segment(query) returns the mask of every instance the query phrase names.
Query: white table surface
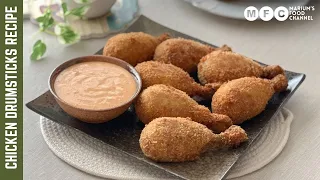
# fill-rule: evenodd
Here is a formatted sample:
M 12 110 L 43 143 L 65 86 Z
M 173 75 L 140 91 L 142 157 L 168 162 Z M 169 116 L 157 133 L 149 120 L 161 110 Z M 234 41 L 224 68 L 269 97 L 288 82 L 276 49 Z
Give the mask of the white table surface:
M 278 64 L 289 70 L 306 73 L 307 77 L 302 85 L 285 106 L 293 112 L 295 117 L 292 125 L 292 129 L 287 146 L 276 159 L 264 168 L 243 178 L 238 178 L 239 180 L 270 179 L 282 180 L 320 179 L 320 84 L 320 35 L 319 31 L 320 27 L 320 6 L 316 6 L 316 11 L 313 15 L 314 21 L 293 21 L 279 22 L 275 21 L 267 22 L 251 22 L 228 19 L 212 15 L 195 8 L 181 0 L 140 0 L 142 14 L 159 23 L 186 34 L 217 45 L 229 44 L 235 51 L 268 64 Z M 47 90 L 47 80 L 52 69 L 61 63 L 73 57 L 92 54 L 104 45 L 107 38 L 83 41 L 73 46 L 64 47 L 58 43 L 54 37 L 43 35 L 49 47 L 46 59 L 38 62 L 30 62 L 29 57 L 32 46 L 36 39 L 32 35 L 38 28 L 25 19 L 24 24 L 24 102 L 28 102 Z M 92 180 L 101 179 L 82 172 L 68 165 L 55 156 L 49 149 L 43 139 L 39 125 L 39 115 L 24 107 L 24 179 L 31 180 L 55 179 L 60 180 Z

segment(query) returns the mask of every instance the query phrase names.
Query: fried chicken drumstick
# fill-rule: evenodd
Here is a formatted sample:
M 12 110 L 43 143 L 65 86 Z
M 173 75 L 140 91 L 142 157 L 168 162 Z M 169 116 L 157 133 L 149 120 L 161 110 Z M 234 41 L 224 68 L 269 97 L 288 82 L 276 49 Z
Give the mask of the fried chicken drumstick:
M 234 52 L 228 51 L 215 51 L 203 57 L 198 65 L 198 77 L 201 84 L 205 84 L 212 83 L 214 87 L 218 87 L 225 82 L 235 79 L 246 77 L 259 77 L 271 79 L 272 78 L 279 74 L 284 74 L 284 70 L 279 66 L 276 65 L 272 66 L 268 66 L 264 67 L 255 62 L 251 59 Z
M 158 45 L 155 51 L 154 58 L 155 61 L 165 62 L 166 63 L 170 63 L 181 68 L 187 72 L 190 73 L 195 72 L 197 69 L 197 65 L 202 57 L 213 51 L 217 49 L 227 50 L 231 50 L 231 48 L 225 45 L 220 48 L 215 48 L 192 40 L 180 38 L 173 38 L 165 41 Z
M 173 87 L 161 84 L 157 84 L 149 87 L 142 92 L 138 98 L 135 104 L 135 108 L 137 116 L 143 123 L 147 124 L 156 118 L 161 117 L 190 117 L 192 120 L 205 125 L 210 129 L 217 133 L 219 133 L 225 130 L 232 125 L 231 119 L 228 116 L 219 114 L 212 113 L 207 107 L 200 105 L 194 100 L 190 97 L 184 92 Z
M 249 119 L 254 117 L 262 112 L 265 108 L 268 102 L 274 93 L 282 91 L 286 89 L 288 82 L 284 75 L 280 74 L 270 80 L 253 77 L 246 77 L 230 81 L 222 85 L 216 92 L 212 98 L 212 111 L 216 113 L 228 115 L 231 118 L 234 124 L 239 124 Z
M 138 63 L 149 60 L 153 59 L 154 52 L 157 46 L 163 41 L 169 38 L 169 34 L 164 34 L 158 37 L 155 37 L 145 33 L 141 32 L 132 32 L 130 33 L 122 33 L 114 36 L 108 40 L 105 46 L 103 51 L 103 55 L 115 57 L 123 60 L 134 66 Z
M 195 82 L 193 78 L 186 72 L 182 70 L 182 69 L 171 64 L 166 64 L 161 62 L 153 61 L 146 61 L 148 62 L 139 63 L 135 68 L 138 72 L 142 80 L 143 89 L 156 84 L 162 84 L 169 85 L 187 93 L 190 97 L 197 95 L 206 99 L 212 98 L 213 92 L 214 94 L 214 89 L 210 86 L 203 86 Z
M 189 118 L 173 117 L 163 117 L 155 119 L 151 122 L 143 129 L 139 140 L 141 148 L 146 157 L 158 162 L 177 162 L 192 161 L 198 159 L 201 153 L 207 149 L 213 147 L 218 148 L 236 146 L 247 140 L 247 135 L 241 127 L 233 125 L 224 132 L 217 134 L 212 133 L 206 126 L 193 121 Z

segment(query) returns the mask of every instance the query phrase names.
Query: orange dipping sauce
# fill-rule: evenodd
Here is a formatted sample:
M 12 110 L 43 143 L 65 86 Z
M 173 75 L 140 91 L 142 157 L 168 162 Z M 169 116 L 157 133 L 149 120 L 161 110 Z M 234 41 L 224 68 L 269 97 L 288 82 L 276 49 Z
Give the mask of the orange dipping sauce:
M 68 104 L 75 107 L 92 110 L 100 110 L 107 109 L 119 106 L 129 101 L 133 97 L 137 90 L 137 84 L 132 74 L 125 69 L 117 65 L 105 62 L 93 61 L 88 62 L 84 62 L 73 65 L 65 69 L 58 75 L 54 83 L 54 90 L 58 97 Z

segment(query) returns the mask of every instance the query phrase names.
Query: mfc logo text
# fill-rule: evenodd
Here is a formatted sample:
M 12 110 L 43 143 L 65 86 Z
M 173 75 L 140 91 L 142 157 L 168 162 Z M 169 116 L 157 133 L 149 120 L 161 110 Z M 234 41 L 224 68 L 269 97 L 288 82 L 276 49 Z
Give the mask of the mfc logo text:
M 262 7 L 259 11 L 255 6 L 248 6 L 244 11 L 244 17 L 249 21 L 255 21 L 259 16 L 261 20 L 265 21 L 269 21 L 274 17 L 279 21 L 284 21 L 288 19 L 289 17 L 289 20 L 314 20 L 312 19 L 313 17 L 311 16 L 306 16 L 306 12 L 309 11 L 313 11 L 315 10 L 314 6 L 305 6 L 289 7 L 289 9 L 283 6 L 281 6 L 277 7 L 274 11 L 271 7 L 267 6 Z

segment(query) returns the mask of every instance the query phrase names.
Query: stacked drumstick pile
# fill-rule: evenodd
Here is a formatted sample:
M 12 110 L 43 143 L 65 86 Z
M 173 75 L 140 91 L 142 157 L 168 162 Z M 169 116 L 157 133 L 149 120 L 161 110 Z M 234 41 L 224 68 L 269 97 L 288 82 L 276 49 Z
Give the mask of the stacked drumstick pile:
M 143 152 L 148 158 L 160 162 L 179 162 L 196 160 L 202 152 L 209 148 L 235 147 L 248 139 L 245 131 L 238 125 L 247 120 L 252 118 L 261 113 L 274 93 L 286 90 L 288 82 L 283 69 L 279 66 L 262 66 L 251 59 L 234 52 L 226 45 L 216 48 L 191 40 L 180 38 L 171 38 L 166 34 L 156 37 L 140 32 L 119 34 L 109 39 L 104 48 L 103 55 L 112 56 L 126 61 L 135 67 L 142 79 L 143 90 L 135 103 L 136 114 L 142 122 L 146 124 L 140 136 L 140 146 Z M 205 99 L 211 99 L 212 113 L 207 107 L 200 105 L 191 97 L 199 96 Z M 195 81 L 188 73 L 197 73 L 200 84 Z

